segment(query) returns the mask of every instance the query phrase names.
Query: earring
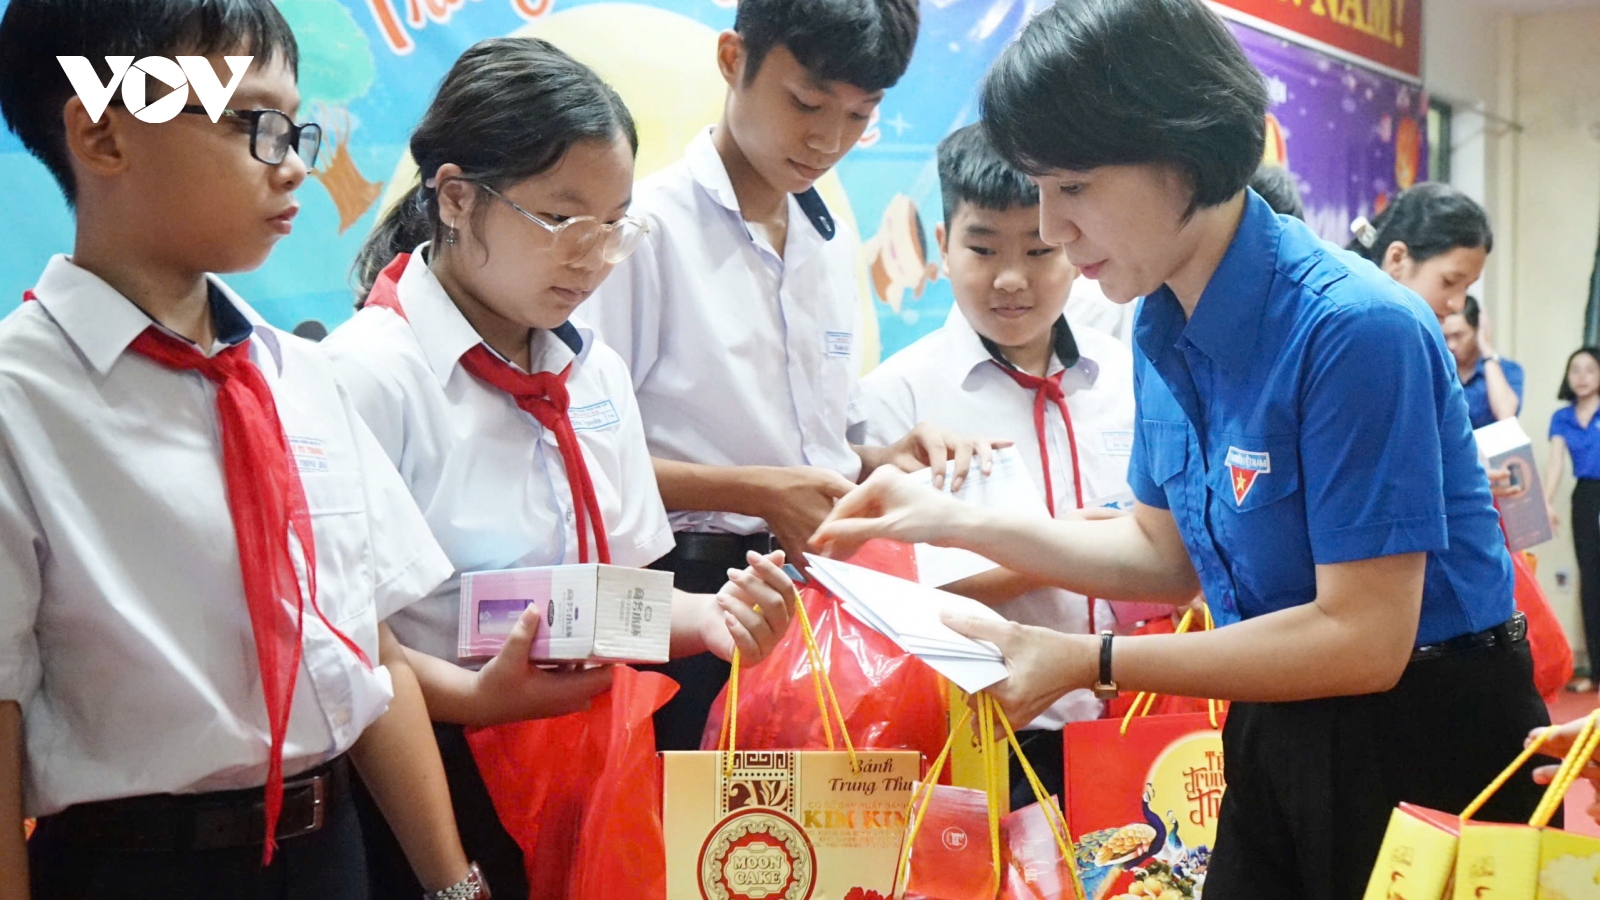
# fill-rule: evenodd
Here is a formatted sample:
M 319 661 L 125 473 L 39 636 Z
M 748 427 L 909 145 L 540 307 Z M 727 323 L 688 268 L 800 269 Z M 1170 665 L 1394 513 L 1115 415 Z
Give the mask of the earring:
M 445 224 L 444 229 L 444 242 L 449 245 L 454 245 L 458 243 L 458 232 L 454 225 L 449 224 Z

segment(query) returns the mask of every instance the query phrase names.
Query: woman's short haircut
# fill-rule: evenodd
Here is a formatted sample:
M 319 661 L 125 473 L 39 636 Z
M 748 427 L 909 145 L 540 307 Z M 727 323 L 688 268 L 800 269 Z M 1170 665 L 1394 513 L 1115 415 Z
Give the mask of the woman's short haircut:
M 1038 15 L 997 61 L 982 86 L 982 122 L 999 152 L 1017 167 L 1035 176 L 1055 170 L 1083 171 L 1106 165 L 1154 164 L 1174 167 L 1185 174 L 1194 190 L 1188 212 L 1224 203 L 1242 190 L 1262 160 L 1268 98 L 1264 82 L 1222 20 L 1199 0 L 1062 0 Z

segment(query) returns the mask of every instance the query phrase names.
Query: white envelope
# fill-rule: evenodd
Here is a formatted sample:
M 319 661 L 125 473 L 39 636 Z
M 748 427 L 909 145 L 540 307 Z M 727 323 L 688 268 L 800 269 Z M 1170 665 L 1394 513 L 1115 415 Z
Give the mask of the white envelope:
M 921 659 L 969 693 L 975 693 L 1009 677 L 1003 658 L 993 643 L 972 640 L 946 627 L 939 617 L 944 609 L 994 621 L 1005 621 L 1002 616 L 977 601 L 886 574 L 807 553 L 811 574 L 840 599 L 846 611 Z
M 1011 510 L 1030 516 L 1048 516 L 1048 509 L 1027 471 L 1023 459 L 1014 446 L 996 450 L 991 473 L 985 476 L 975 462 L 960 490 L 952 493 L 955 498 L 989 508 Z M 998 568 L 997 564 L 981 555 L 964 549 L 941 547 L 929 544 L 916 544 L 915 549 L 919 581 L 925 585 L 940 587 Z M 916 473 L 917 477 L 932 486 L 932 468 Z M 946 486 L 954 479 L 954 460 L 946 463 Z

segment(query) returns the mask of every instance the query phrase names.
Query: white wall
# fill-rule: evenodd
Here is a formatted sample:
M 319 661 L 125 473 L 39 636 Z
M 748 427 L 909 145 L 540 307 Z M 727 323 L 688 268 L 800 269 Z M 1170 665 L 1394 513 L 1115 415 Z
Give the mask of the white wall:
M 1512 198 L 1509 252 L 1502 261 L 1510 264 L 1508 307 L 1512 338 L 1500 351 L 1521 361 L 1527 370 L 1527 390 L 1521 419 L 1543 461 L 1549 418 L 1558 405 L 1555 396 L 1567 355 L 1581 343 L 1582 318 L 1600 223 L 1600 143 L 1591 132 L 1600 117 L 1600 9 L 1521 16 L 1511 22 L 1510 92 L 1515 103 L 1511 115 L 1525 126 L 1511 141 L 1511 157 L 1501 190 Z M 1565 527 L 1557 540 L 1539 549 L 1541 581 L 1565 622 L 1574 645 L 1581 644 L 1570 533 Z M 1569 478 L 1557 504 L 1564 516 L 1571 482 Z M 1556 588 L 1556 572 L 1569 573 L 1565 588 Z M 1504 255 L 1498 245 L 1492 258 Z

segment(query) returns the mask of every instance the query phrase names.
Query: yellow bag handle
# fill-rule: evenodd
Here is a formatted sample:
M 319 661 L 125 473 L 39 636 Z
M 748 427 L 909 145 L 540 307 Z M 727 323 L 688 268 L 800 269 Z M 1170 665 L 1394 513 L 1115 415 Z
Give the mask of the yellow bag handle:
M 849 755 L 851 771 L 859 771 L 859 758 L 847 731 L 846 721 L 824 666 L 824 662 L 800 592 L 797 588 L 794 593 L 796 614 L 805 646 L 826 741 L 830 752 L 836 748 L 829 712 L 838 719 L 840 733 Z M 724 775 L 731 775 L 733 770 L 738 711 L 738 694 L 741 663 L 741 654 L 736 645 L 733 655 L 726 699 L 718 742 L 718 750 L 725 752 Z
M 1583 769 L 1600 748 L 1600 711 L 1587 717 L 1571 749 L 1563 761 L 1545 794 L 1543 799 L 1531 818 L 1529 824 L 1536 827 L 1545 827 L 1561 807 L 1567 793 L 1581 775 Z
M 986 693 L 979 693 L 978 698 L 980 752 L 984 760 L 991 851 L 997 885 L 1003 884 L 1002 858 L 1000 851 L 1000 807 L 1006 800 L 1002 795 L 1004 753 L 993 752 L 996 737 L 995 722 L 999 722 L 1038 802 L 1046 813 L 1046 819 L 1062 857 L 1067 863 L 1072 875 L 1075 896 L 1080 900 L 1088 900 L 1077 869 L 1076 850 L 1066 826 L 1063 813 L 1051 801 L 1035 771 L 1023 753 L 1012 727 L 997 701 Z M 908 805 L 908 826 L 897 871 L 893 896 L 901 898 L 907 886 L 911 849 L 932 798 L 933 789 L 942 773 L 957 738 L 962 734 L 972 714 L 970 706 L 952 730 L 946 743 Z
M 1123 737 L 1127 734 L 1131 722 L 1134 718 L 1148 715 L 1159 694 L 1152 692 L 1139 692 L 1123 720 L 1119 732 Z M 1219 702 L 1213 699 L 1207 699 L 1209 722 L 1213 729 L 1219 728 L 1218 716 Z M 1182 634 L 1188 632 L 1193 622 L 1194 609 L 1187 610 L 1173 634 Z M 1202 602 L 1200 606 L 1204 623 L 1203 630 L 1214 630 L 1215 624 L 1208 605 Z
M 1600 718 L 1600 709 L 1587 717 L 1578 737 L 1530 821 L 1530 825 L 1541 827 L 1548 823 L 1566 792 L 1581 771 L 1588 757 L 1582 754 L 1586 750 L 1591 756 L 1600 744 L 1596 739 L 1600 732 L 1596 725 Z M 1529 744 L 1462 812 L 1460 818 L 1467 822 L 1541 749 L 1554 729 L 1544 728 Z M 1545 811 L 1553 795 L 1557 798 L 1547 815 Z

